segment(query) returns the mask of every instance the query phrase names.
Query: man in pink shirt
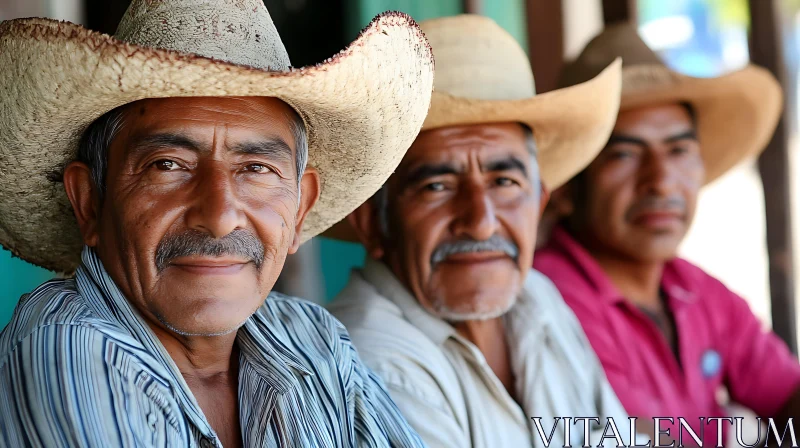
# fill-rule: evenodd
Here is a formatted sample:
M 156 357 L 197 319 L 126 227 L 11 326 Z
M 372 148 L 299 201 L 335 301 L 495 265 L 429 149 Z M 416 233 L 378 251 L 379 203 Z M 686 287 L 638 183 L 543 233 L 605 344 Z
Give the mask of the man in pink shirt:
M 550 207 L 560 218 L 546 246 L 535 254 L 534 267 L 551 278 L 576 314 L 601 361 L 613 388 L 630 415 L 645 418 L 672 417 L 675 424 L 664 423 L 672 438 L 694 443 L 688 430 L 680 428 L 678 417 L 685 418 L 705 447 L 717 446 L 719 424 L 726 433 L 733 424 L 707 419 L 726 416 L 717 395 L 724 386 L 732 400 L 753 410 L 761 417 L 775 417 L 781 434 L 786 418 L 800 414 L 800 365 L 782 341 L 757 320 L 744 300 L 701 269 L 676 257 L 677 249 L 691 223 L 699 189 L 747 157 L 757 154 L 766 144 L 780 115 L 781 91 L 774 79 L 763 70 L 752 66 L 716 79 L 694 79 L 669 71 L 628 25 L 611 27 L 593 40 L 564 74 L 565 84 L 577 83 L 607 61 L 619 56 L 623 58 L 623 84 L 622 105 L 616 126 L 605 149 L 591 165 L 552 196 Z

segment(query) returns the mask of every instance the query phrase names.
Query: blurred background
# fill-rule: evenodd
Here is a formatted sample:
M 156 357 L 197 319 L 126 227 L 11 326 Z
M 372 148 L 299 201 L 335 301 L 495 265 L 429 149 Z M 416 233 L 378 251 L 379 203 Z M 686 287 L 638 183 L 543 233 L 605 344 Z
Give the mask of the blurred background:
M 798 103 L 798 62 L 800 42 L 800 0 L 265 0 L 295 67 L 318 63 L 345 47 L 376 14 L 388 10 L 400 10 L 419 20 L 467 12 L 489 15 L 515 37 L 530 55 L 538 93 L 554 89 L 563 62 L 577 56 L 583 45 L 609 23 L 623 20 L 635 23 L 645 41 L 660 54 L 671 67 L 686 74 L 704 77 L 715 76 L 753 62 L 771 69 L 781 81 L 786 92 L 786 115 L 769 148 L 760 159 L 739 167 L 703 190 L 695 223 L 682 248 L 682 255 L 706 269 L 748 300 L 757 315 L 780 334 L 796 352 L 797 342 L 795 300 L 798 290 L 794 280 L 800 273 L 794 249 L 798 217 Z M 361 246 L 316 237 L 289 259 L 276 289 L 322 303 L 331 299 L 344 286 L 352 268 L 362 265 L 365 254 Z M 75 22 L 112 35 L 130 0 L 0 0 L 0 20 L 34 16 L 43 16 Z M 32 266 L 0 248 L 0 329 L 8 322 L 18 297 L 58 274 Z

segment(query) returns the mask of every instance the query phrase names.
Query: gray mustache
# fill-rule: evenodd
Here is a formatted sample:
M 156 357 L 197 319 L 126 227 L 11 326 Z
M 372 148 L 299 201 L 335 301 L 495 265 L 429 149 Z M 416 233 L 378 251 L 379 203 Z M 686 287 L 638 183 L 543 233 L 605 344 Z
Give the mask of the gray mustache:
M 191 230 L 180 233 L 165 236 L 159 244 L 156 251 L 155 262 L 158 271 L 160 272 L 167 268 L 172 260 L 182 257 L 195 256 L 214 257 L 233 256 L 252 261 L 259 270 L 263 264 L 265 257 L 265 250 L 263 244 L 252 232 L 238 228 L 224 237 L 217 239 L 204 232 Z
M 516 260 L 519 252 L 518 246 L 509 240 L 496 234 L 486 240 L 481 241 L 471 240 L 462 240 L 451 242 L 445 242 L 436 247 L 431 257 L 431 265 L 435 266 L 452 255 L 463 253 L 488 252 L 500 252 L 504 253 L 512 259 Z

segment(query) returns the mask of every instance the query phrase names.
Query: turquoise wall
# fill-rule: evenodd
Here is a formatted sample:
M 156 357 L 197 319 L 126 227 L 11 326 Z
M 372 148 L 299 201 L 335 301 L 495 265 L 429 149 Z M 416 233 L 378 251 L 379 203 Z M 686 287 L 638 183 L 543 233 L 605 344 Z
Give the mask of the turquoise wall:
M 29 292 L 37 286 L 47 280 L 54 278 L 56 275 L 50 271 L 37 267 L 12 256 L 9 251 L 0 248 L 0 328 L 4 327 L 7 323 L 20 296 Z

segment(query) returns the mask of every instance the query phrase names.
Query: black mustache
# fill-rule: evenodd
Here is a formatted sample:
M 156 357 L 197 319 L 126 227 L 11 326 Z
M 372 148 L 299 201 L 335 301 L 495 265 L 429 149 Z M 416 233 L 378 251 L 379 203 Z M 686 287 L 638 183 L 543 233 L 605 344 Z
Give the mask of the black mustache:
M 652 196 L 648 196 L 634 203 L 629 209 L 627 214 L 629 217 L 645 211 L 680 211 L 681 213 L 685 213 L 687 208 L 686 201 L 682 198 L 678 196 L 666 197 Z
M 258 270 L 263 265 L 265 257 L 265 250 L 262 242 L 252 232 L 242 229 L 238 229 L 221 238 L 217 239 L 204 232 L 192 230 L 165 236 L 159 244 L 156 251 L 155 262 L 158 272 L 162 271 L 168 267 L 171 261 L 177 258 L 191 256 L 203 256 L 212 257 L 233 256 L 240 257 L 253 262 Z

